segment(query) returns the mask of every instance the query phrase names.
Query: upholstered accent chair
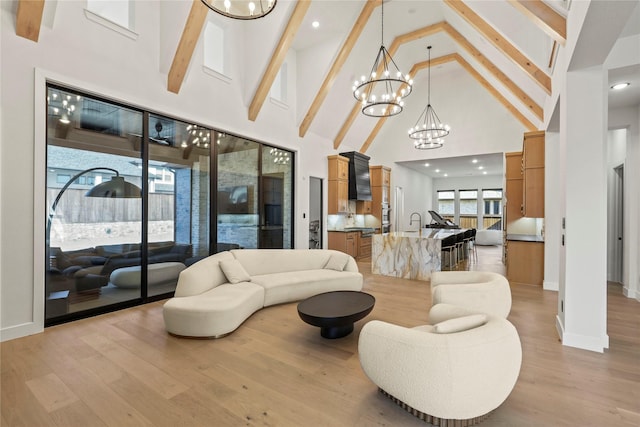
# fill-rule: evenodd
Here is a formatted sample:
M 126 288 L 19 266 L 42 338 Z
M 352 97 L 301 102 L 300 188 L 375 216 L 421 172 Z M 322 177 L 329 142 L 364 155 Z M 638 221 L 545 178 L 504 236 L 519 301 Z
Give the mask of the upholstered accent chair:
M 521 344 L 515 327 L 507 320 L 501 317 L 471 312 L 460 307 L 443 304 L 432 306 L 430 313 L 430 324 L 411 328 L 376 320 L 368 322 L 360 332 L 358 349 L 361 366 L 365 373 L 381 392 L 410 413 L 432 424 L 442 426 L 469 426 L 483 420 L 506 400 L 516 383 L 520 371 L 522 356 Z

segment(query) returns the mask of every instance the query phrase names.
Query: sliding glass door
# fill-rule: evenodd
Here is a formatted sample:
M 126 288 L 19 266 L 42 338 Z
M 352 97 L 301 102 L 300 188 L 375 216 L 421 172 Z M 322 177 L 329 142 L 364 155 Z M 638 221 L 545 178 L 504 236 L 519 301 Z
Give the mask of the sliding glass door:
M 291 248 L 293 240 L 293 153 L 288 151 L 152 112 L 128 107 L 119 103 L 48 84 L 47 93 L 46 266 L 45 324 L 50 325 L 172 296 L 181 271 L 213 253 L 231 249 L 254 248 Z
M 201 126 L 149 113 L 148 119 L 149 137 L 149 156 L 147 172 L 148 203 L 147 210 L 147 266 L 146 270 L 147 296 L 163 295 L 174 292 L 180 272 L 192 263 L 209 255 L 210 249 L 210 173 L 211 131 Z
M 140 281 L 142 230 L 142 188 L 141 156 L 142 112 L 88 97 L 50 85 L 47 92 L 48 109 L 47 124 L 47 198 L 45 316 L 46 320 L 69 316 L 79 312 L 95 310 L 108 305 L 141 299 Z

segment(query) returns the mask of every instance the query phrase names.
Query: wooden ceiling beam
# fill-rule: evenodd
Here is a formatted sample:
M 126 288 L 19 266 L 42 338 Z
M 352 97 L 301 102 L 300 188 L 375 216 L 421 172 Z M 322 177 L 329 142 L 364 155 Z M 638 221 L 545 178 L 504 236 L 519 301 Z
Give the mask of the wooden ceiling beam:
M 298 0 L 285 29 L 277 45 L 265 72 L 259 84 L 249 108 L 248 120 L 255 121 L 274 81 L 283 63 L 287 53 L 304 18 L 311 4 L 311 0 Z
M 17 8 L 16 19 L 16 35 L 33 41 L 38 42 L 42 19 L 45 0 L 19 0 Z
M 495 46 L 500 51 L 509 58 L 532 78 L 547 94 L 551 95 L 551 78 L 505 38 L 500 33 L 477 14 L 461 0 L 443 0 L 448 6 L 464 19 L 477 31 Z
M 373 11 L 379 5 L 379 0 L 368 0 L 364 6 L 351 31 L 343 44 L 326 77 L 314 99 L 299 128 L 299 136 L 304 137 L 321 106 L 332 87 L 336 78 L 351 52 L 357 40 L 361 34 Z
M 209 9 L 199 0 L 193 0 L 190 11 L 169 72 L 167 85 L 170 92 L 178 94 L 185 77 L 198 40 L 203 29 L 207 14 Z
M 535 102 L 515 83 L 503 72 L 489 60 L 463 36 L 448 23 L 444 23 L 443 28 L 448 35 L 452 38 L 491 73 L 497 79 L 515 96 L 525 105 L 527 109 L 533 113 L 538 119 L 543 120 L 544 115 L 542 107 Z
M 530 19 L 535 24 L 557 42 L 563 45 L 566 43 L 566 18 L 559 13 L 554 9 L 541 0 L 507 0 L 512 5 Z

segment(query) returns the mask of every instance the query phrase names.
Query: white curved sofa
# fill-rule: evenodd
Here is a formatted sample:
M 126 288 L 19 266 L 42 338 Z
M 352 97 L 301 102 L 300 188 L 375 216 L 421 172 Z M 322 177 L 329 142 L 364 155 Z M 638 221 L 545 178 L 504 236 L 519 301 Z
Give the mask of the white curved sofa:
M 432 305 L 443 303 L 459 306 L 473 311 L 505 318 L 509 315 L 512 302 L 510 287 L 507 279 L 499 273 L 478 271 L 441 271 L 433 272 L 430 279 L 431 283 Z
M 432 306 L 430 313 L 430 324 L 409 328 L 376 320 L 368 322 L 360 331 L 358 349 L 361 366 L 371 381 L 379 387 L 380 391 L 409 412 L 423 420 L 437 425 L 471 425 L 483 420 L 509 396 L 517 380 L 521 366 L 522 354 L 521 344 L 515 327 L 507 320 L 501 317 L 484 314 L 474 314 L 459 307 L 443 304 Z
M 339 290 L 362 290 L 363 278 L 353 257 L 341 252 L 332 250 L 282 249 L 240 249 L 217 253 L 190 266 L 180 273 L 174 297 L 164 303 L 163 314 L 166 329 L 169 333 L 181 336 L 218 338 L 232 332 L 256 311 L 267 306 L 301 300 L 320 293 Z

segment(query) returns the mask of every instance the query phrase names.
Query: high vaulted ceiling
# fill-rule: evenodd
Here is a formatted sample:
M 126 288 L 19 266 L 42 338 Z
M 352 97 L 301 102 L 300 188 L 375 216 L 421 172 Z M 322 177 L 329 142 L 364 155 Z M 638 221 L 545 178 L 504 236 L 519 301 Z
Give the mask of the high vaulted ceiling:
M 334 142 L 334 148 L 341 151 L 344 141 L 360 147 L 359 151 L 366 153 L 382 130 L 392 127 L 398 135 L 406 134 L 407 121 L 417 118 L 424 105 L 414 112 L 408 106 L 402 114 L 412 119 L 372 119 L 361 114 L 359 105 L 353 97 L 351 87 L 354 80 L 369 72 L 381 43 L 387 47 L 401 70 L 415 78 L 411 98 L 427 99 L 427 46 L 432 45 L 431 79 L 435 86 L 441 77 L 454 73 L 465 73 L 487 92 L 524 131 L 542 129 L 545 101 L 552 91 L 551 77 L 557 53 L 565 43 L 567 7 L 572 3 L 565 0 L 500 0 L 490 1 L 468 0 L 386 0 L 381 8 L 381 0 L 325 0 L 299 1 L 279 0 L 274 12 L 258 21 L 242 22 L 244 32 L 256 40 L 255 32 L 268 25 L 279 29 L 275 44 L 262 47 L 270 52 L 267 62 L 255 65 L 262 70 L 247 109 L 247 119 L 259 120 L 261 111 L 275 77 L 288 54 L 295 53 L 296 69 L 295 115 L 301 138 L 310 132 Z M 178 93 L 188 74 L 189 66 L 205 22 L 213 15 L 199 0 L 192 1 L 167 79 L 167 90 Z M 16 15 L 16 34 L 37 41 L 45 0 L 19 0 Z M 640 98 L 637 66 L 610 71 L 610 80 L 632 81 L 631 92 L 611 94 L 610 103 L 612 107 L 636 105 Z M 636 7 L 621 36 L 637 35 L 640 31 L 640 8 Z M 439 93 L 455 93 L 455 87 L 438 88 Z M 462 99 L 459 108 L 465 108 L 464 94 L 455 94 Z M 320 24 L 316 29 L 312 24 L 315 20 Z M 414 107 L 422 102 L 411 102 Z

